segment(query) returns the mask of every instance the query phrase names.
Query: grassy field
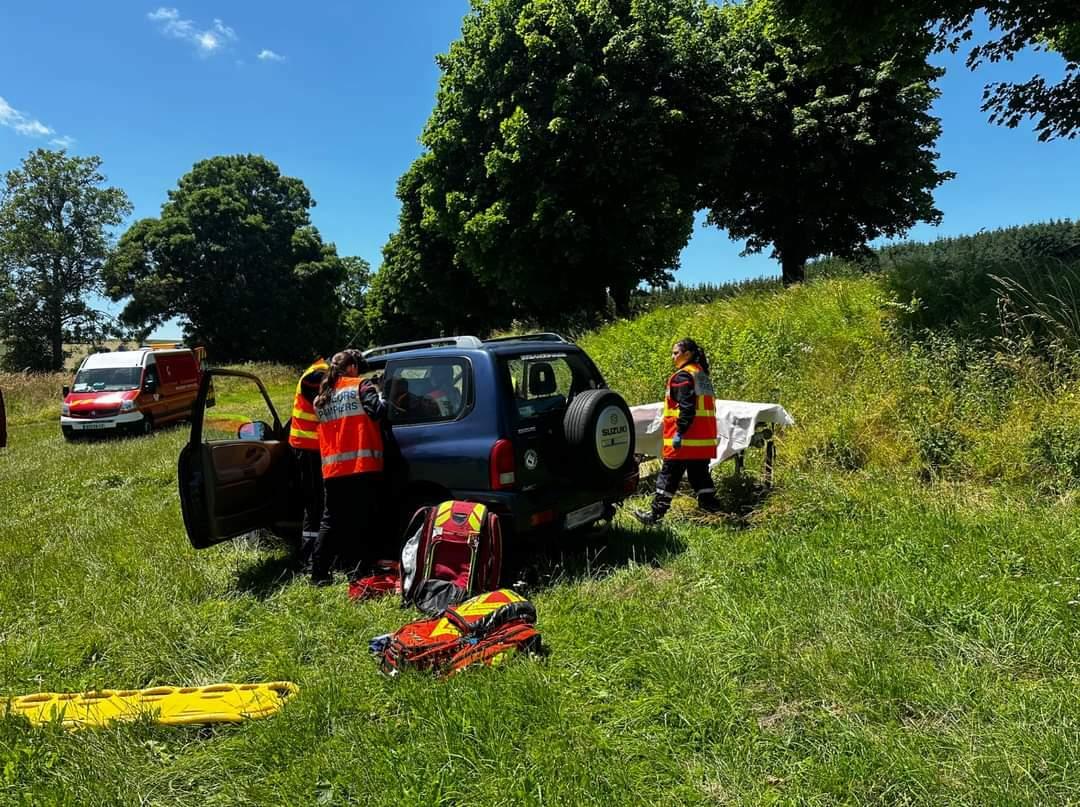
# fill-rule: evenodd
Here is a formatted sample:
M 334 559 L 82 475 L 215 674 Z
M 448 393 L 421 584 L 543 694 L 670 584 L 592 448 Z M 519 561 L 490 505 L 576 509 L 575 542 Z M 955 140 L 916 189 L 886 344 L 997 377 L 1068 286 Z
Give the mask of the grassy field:
M 66 445 L 46 405 L 10 403 L 21 415 L 0 462 L 0 694 L 278 679 L 298 682 L 302 693 L 275 718 L 226 729 L 166 728 L 142 724 L 76 733 L 0 719 L 0 803 L 34 805 L 457 804 L 1080 804 L 1080 664 L 1080 543 L 1075 492 L 1080 476 L 1080 389 L 1050 383 L 1028 364 L 979 353 L 945 337 L 907 343 L 890 328 L 890 303 L 873 281 L 828 281 L 784 293 L 761 291 L 705 306 L 660 310 L 582 340 L 614 386 L 636 402 L 659 397 L 670 339 L 687 331 L 710 347 L 721 397 L 780 400 L 800 423 L 781 442 L 777 489 L 747 514 L 748 490 L 721 474 L 721 494 L 740 516 L 705 521 L 682 496 L 664 529 L 642 530 L 621 513 L 612 532 L 540 556 L 534 599 L 549 655 L 436 682 L 422 676 L 382 679 L 366 650 L 368 640 L 412 618 L 393 602 L 349 603 L 343 585 L 317 590 L 291 575 L 287 556 L 274 546 L 246 540 L 196 553 L 186 543 L 177 502 L 174 464 L 187 428 L 164 430 L 144 439 Z M 291 370 L 263 367 L 279 405 L 289 399 Z

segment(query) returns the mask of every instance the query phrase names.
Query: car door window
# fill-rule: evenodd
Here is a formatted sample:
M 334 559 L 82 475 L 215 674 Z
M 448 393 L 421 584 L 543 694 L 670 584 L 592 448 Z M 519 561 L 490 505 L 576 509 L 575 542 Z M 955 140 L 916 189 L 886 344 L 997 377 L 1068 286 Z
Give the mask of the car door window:
M 223 375 L 214 375 L 215 407 L 204 410 L 202 416 L 202 442 L 209 443 L 222 441 L 251 440 L 256 433 L 263 434 L 263 439 L 273 439 L 281 436 L 274 434 L 272 428 L 264 429 L 254 428 L 247 424 L 260 423 L 272 427 L 275 422 L 274 413 L 257 384 L 249 378 Z
M 390 364 L 386 370 L 383 385 L 390 422 L 396 424 L 409 424 L 452 420 L 461 416 L 467 407 L 470 390 L 470 365 L 466 359 L 449 357 L 417 360 Z

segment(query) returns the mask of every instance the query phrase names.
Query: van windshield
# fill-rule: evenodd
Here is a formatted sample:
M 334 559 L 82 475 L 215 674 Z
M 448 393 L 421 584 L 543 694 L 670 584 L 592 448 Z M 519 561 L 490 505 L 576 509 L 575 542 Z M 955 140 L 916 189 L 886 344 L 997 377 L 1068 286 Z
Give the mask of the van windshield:
M 80 370 L 75 377 L 72 392 L 112 391 L 131 390 L 139 387 L 141 376 L 141 367 L 119 367 L 117 368 L 97 368 Z

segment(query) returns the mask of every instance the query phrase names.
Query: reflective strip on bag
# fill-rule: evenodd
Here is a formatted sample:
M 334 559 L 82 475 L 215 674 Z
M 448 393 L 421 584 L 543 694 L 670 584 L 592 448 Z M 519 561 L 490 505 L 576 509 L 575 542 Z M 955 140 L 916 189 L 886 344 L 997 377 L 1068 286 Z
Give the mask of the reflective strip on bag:
M 716 446 L 718 442 L 717 438 L 701 439 L 691 439 L 683 438 L 680 444 L 680 448 L 705 447 Z M 664 446 L 674 447 L 674 442 L 672 438 L 668 438 L 663 441 Z
M 358 451 L 345 452 L 327 456 L 322 458 L 322 465 L 325 466 L 360 458 L 376 458 L 380 459 L 384 456 L 382 451 L 375 451 L 367 449 L 363 449 Z

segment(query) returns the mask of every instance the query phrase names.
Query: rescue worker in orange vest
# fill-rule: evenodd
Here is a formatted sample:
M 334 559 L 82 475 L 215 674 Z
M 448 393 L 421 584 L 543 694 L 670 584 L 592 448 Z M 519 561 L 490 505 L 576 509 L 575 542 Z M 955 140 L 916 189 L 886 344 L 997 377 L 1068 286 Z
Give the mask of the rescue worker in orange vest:
M 325 498 L 322 519 L 312 555 L 311 582 L 317 586 L 332 583 L 331 564 L 352 548 L 344 542 L 357 540 L 362 529 L 374 527 L 377 496 L 384 467 L 384 447 L 380 421 L 385 417 L 385 406 L 374 383 L 358 378 L 368 367 L 360 351 L 349 349 L 333 355 L 314 402 L 318 420 L 318 433 Z
M 318 393 L 322 379 L 329 367 L 325 359 L 318 358 L 303 373 L 297 383 L 292 410 L 289 439 L 299 471 L 300 485 L 303 502 L 303 517 L 300 550 L 300 560 L 303 569 L 310 565 L 311 555 L 317 537 L 323 509 L 323 482 L 317 429 L 318 421 L 313 402 Z
M 684 474 L 695 492 L 699 507 L 709 512 L 716 512 L 720 507 L 709 469 L 709 461 L 715 457 L 717 444 L 717 427 L 714 408 L 714 390 L 708 374 L 709 365 L 704 350 L 692 339 L 684 338 L 674 344 L 671 355 L 676 371 L 668 381 L 663 413 L 663 464 L 657 478 L 657 489 L 650 511 L 633 513 L 643 524 L 656 524 L 666 515 Z

